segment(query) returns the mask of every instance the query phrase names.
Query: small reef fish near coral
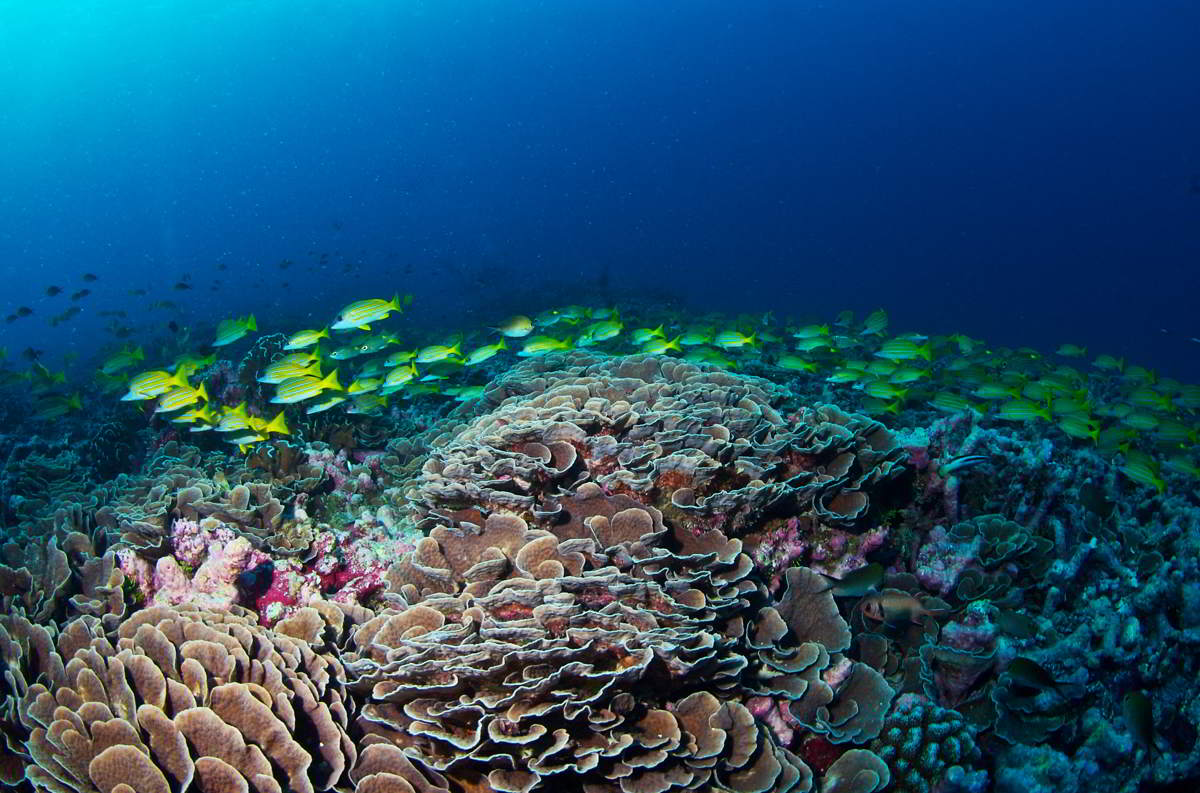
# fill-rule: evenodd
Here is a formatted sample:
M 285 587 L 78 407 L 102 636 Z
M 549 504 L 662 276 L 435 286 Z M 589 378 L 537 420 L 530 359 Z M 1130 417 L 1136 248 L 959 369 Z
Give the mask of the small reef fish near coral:
M 1019 768 L 1051 764 L 1067 777 L 1085 768 L 1132 791 L 1160 767 L 1200 774 L 1195 643 L 1200 624 L 1199 388 L 1069 342 L 1049 352 L 891 328 L 887 312 L 796 320 L 766 315 L 696 315 L 649 304 L 539 306 L 474 327 L 427 328 L 407 322 L 410 294 L 334 306 L 322 327 L 278 326 L 264 312 L 220 321 L 209 344 L 182 333 L 162 348 L 123 341 L 100 355 L 91 372 L 50 370 L 36 355 L 2 363 L 6 408 L 0 560 L 0 784 L 24 791 L 252 790 L 478 792 L 824 791 L 828 793 L 1018 790 Z

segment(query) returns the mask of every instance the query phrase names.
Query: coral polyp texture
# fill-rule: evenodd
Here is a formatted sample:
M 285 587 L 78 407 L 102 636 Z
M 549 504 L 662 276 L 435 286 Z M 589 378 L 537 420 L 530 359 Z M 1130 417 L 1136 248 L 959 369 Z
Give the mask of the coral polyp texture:
M 1085 768 L 1114 779 L 1141 748 L 1147 770 L 1123 778 L 1147 779 L 1166 742 L 1154 726 L 1136 736 L 1116 719 L 1122 696 L 1159 683 L 1186 712 L 1190 673 L 1154 658 L 1145 638 L 1185 645 L 1196 624 L 1188 555 L 1142 555 L 1135 566 L 1095 537 L 1158 525 L 1180 551 L 1195 551 L 1194 536 L 1158 509 L 1065 498 L 1063 477 L 1103 476 L 1081 455 L 1066 467 L 1051 450 L 1022 451 L 1020 434 L 982 428 L 965 418 L 897 428 L 840 407 L 808 387 L 659 355 L 616 356 L 571 351 L 531 358 L 501 372 L 463 404 L 421 403 L 353 424 L 318 413 L 290 438 L 263 441 L 237 456 L 173 434 L 145 435 L 139 465 L 102 480 L 79 454 L 41 443 L 13 469 L 11 540 L 0 546 L 0 786 L 52 793 L 307 791 L 435 793 L 801 793 L 964 792 L 1022 785 L 1037 791 Z M 1027 478 L 1001 487 L 978 478 L 999 459 Z M 238 367 L 224 362 L 221 377 L 243 384 Z

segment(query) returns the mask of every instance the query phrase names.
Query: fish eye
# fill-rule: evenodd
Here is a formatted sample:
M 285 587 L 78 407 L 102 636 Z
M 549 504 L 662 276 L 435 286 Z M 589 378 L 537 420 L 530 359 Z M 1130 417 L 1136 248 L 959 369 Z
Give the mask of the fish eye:
M 360 345 L 359 349 L 362 351 L 367 351 L 368 349 L 368 345 L 364 344 Z

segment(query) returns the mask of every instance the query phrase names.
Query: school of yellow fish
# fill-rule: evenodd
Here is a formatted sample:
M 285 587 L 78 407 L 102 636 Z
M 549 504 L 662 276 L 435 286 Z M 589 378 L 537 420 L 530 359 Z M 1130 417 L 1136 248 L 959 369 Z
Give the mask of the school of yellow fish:
M 877 310 L 858 323 L 851 312 L 842 312 L 832 323 L 801 325 L 776 321 L 773 315 L 699 318 L 649 312 L 635 317 L 614 307 L 563 306 L 531 316 L 515 315 L 490 327 L 414 343 L 376 325 L 405 310 L 412 296 L 361 300 L 344 307 L 327 327 L 291 332 L 280 354 L 257 374 L 258 381 L 275 387 L 271 402 L 281 407 L 271 418 L 253 416 L 245 403 L 232 407 L 212 404 L 203 382 L 193 383 L 192 377 L 216 360 L 216 353 L 180 356 L 168 365 L 127 375 L 145 360 L 142 348 L 123 347 L 105 360 L 96 376 L 103 389 L 123 388 L 125 401 L 155 400 L 154 410 L 195 432 L 215 431 L 244 452 L 275 435 L 290 435 L 284 408 L 294 405 L 308 415 L 336 408 L 352 413 L 376 414 L 392 400 L 431 394 L 466 402 L 481 396 L 487 378 L 477 367 L 498 356 L 533 357 L 560 350 L 583 349 L 612 354 L 642 352 L 768 374 L 774 368 L 857 392 L 857 408 L 871 414 L 897 414 L 906 407 L 928 406 L 948 414 L 972 411 L 999 421 L 1040 423 L 1076 443 L 1091 444 L 1132 481 L 1164 493 L 1168 471 L 1192 479 L 1200 476 L 1195 450 L 1200 423 L 1200 386 L 1181 383 L 1106 354 L 1089 358 L 1087 348 L 1066 343 L 1049 355 L 1030 348 L 994 348 L 967 335 L 932 336 L 890 332 L 887 311 Z M 225 348 L 258 330 L 254 315 L 224 320 L 218 325 L 212 348 Z M 81 407 L 78 396 L 55 396 L 39 400 L 38 417 L 51 419 Z M 36 362 L 28 377 L 51 387 L 61 379 Z

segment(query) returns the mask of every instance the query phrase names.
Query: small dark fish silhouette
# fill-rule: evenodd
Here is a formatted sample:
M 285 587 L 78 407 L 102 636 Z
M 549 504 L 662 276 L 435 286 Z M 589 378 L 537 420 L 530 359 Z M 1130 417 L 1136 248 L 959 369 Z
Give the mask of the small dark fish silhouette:
M 252 602 L 263 596 L 270 588 L 273 577 L 273 562 L 266 561 L 253 568 L 244 571 L 237 576 L 236 585 L 243 597 Z
M 279 269 L 287 269 L 294 263 L 289 259 L 285 259 L 280 261 L 278 265 Z
M 1038 631 L 1037 624 L 1032 618 L 1019 612 L 999 609 L 994 622 L 1001 631 L 1018 638 L 1032 638 L 1036 636 Z
M 1004 669 L 1012 679 L 1028 687 L 1043 690 L 1053 690 L 1062 700 L 1066 698 L 1054 676 L 1046 669 L 1029 658 L 1018 656 L 1011 661 Z
M 173 333 L 178 333 L 179 329 L 178 323 L 174 320 L 171 320 L 168 324 L 168 329 Z
M 22 357 L 30 361 L 37 361 L 44 352 L 28 346 L 22 353 Z
M 130 290 L 129 294 L 136 296 L 144 296 L 147 294 L 147 290 L 143 288 L 136 289 Z
M 869 592 L 877 588 L 884 578 L 884 568 L 878 563 L 871 563 L 846 574 L 842 579 L 836 579 L 826 576 L 831 584 L 824 591 L 832 590 L 835 597 L 863 597 Z
M 6 317 L 6 322 L 11 323 L 15 322 L 18 318 L 16 314 L 11 314 Z
M 71 300 L 76 301 L 86 297 L 91 294 L 90 290 L 85 288 L 80 290 L 76 292 L 71 295 Z
M 31 315 L 34 313 L 32 309 L 28 307 L 24 306 L 19 306 L 15 313 L 17 317 L 26 317 Z
M 95 274 L 89 273 L 85 273 L 83 276 L 83 280 L 86 282 L 94 282 L 99 279 Z
M 45 293 L 46 295 L 51 297 L 55 296 L 59 294 L 64 290 L 60 287 L 52 285 L 46 288 Z
M 218 270 L 223 271 L 227 270 L 227 264 L 225 263 L 220 263 L 217 268 Z
M 1130 691 L 1123 697 L 1123 713 L 1127 727 L 1135 741 L 1153 755 L 1162 754 L 1157 744 L 1157 737 L 1153 719 L 1153 709 L 1149 699 L 1142 691 Z
M 180 281 L 174 285 L 174 289 L 182 291 L 192 289 L 192 286 L 184 281 Z

